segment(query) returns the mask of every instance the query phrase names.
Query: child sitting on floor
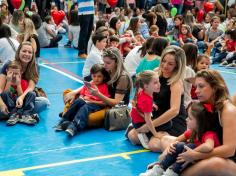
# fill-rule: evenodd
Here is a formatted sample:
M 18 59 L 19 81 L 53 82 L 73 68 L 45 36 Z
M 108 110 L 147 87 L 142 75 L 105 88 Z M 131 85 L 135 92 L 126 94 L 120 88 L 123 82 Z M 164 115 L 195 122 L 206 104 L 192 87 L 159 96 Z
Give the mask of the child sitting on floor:
M 91 72 L 92 81 L 90 82 L 85 82 L 84 86 L 73 91 L 65 95 L 65 103 L 67 103 L 67 96 L 68 98 L 71 94 L 74 95 L 78 95 L 80 96 L 76 99 L 71 101 L 71 104 L 72 103 L 67 111 L 63 114 L 62 119 L 59 123 L 55 128 L 56 131 L 63 131 L 65 130 L 70 136 L 74 136 L 76 134 L 81 130 L 83 130 L 87 125 L 89 113 L 95 112 L 105 107 L 105 103 L 101 101 L 98 97 L 93 96 L 89 91 L 89 87 L 94 87 L 96 86 L 101 93 L 108 97 L 109 97 L 107 81 L 110 79 L 109 74 L 101 64 L 96 64 L 94 65 L 93 65 L 90 72 Z
M 28 83 L 25 79 L 21 79 L 22 69 L 21 64 L 16 61 L 10 61 L 7 67 L 7 76 L 6 85 L 4 90 L 1 94 L 1 99 L 0 97 L 1 105 L 1 113 L 3 113 L 9 117 L 7 121 L 7 125 L 11 126 L 16 124 L 18 122 L 24 123 L 30 125 L 34 125 L 39 119 L 38 114 L 34 114 L 35 99 L 36 95 L 35 92 L 28 92 L 25 97 L 22 104 L 19 100 L 18 97 L 23 94 L 23 93 L 28 87 Z

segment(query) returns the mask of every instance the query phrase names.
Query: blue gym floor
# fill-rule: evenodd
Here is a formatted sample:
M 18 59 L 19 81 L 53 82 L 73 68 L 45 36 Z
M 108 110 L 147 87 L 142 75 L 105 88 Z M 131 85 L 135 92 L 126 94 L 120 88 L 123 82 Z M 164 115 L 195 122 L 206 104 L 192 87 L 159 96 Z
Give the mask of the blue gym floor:
M 72 138 L 63 132 L 55 132 L 53 128 L 59 120 L 58 114 L 62 111 L 63 107 L 62 93 L 64 89 L 70 88 L 74 89 L 82 85 L 81 76 L 84 60 L 77 58 L 77 50 L 73 49 L 64 48 L 60 45 L 59 48 L 45 49 L 41 49 L 40 70 L 40 76 L 39 87 L 43 87 L 46 92 L 51 103 L 51 107 L 40 114 L 41 119 L 39 124 L 32 127 L 21 124 L 17 124 L 11 127 L 7 127 L 4 121 L 0 121 L 0 176 L 119 176 L 134 176 L 145 171 L 146 166 L 157 159 L 158 154 L 147 151 L 138 146 L 134 146 L 128 142 L 124 136 L 124 131 L 110 132 L 103 129 L 90 129 L 79 134 Z M 218 64 L 211 67 L 220 70 L 227 83 L 232 95 L 236 90 L 236 69 L 227 69 L 218 67 Z

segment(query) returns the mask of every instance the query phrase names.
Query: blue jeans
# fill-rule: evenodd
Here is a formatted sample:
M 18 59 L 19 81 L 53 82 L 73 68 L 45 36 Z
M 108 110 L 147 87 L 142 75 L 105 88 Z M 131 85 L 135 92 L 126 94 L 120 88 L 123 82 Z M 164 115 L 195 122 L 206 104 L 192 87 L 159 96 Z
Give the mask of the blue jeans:
M 205 52 L 206 48 L 206 43 L 203 41 L 198 41 L 197 44 L 199 53 L 203 54 Z
M 74 121 L 77 126 L 78 129 L 80 130 L 84 129 L 87 125 L 88 121 L 88 117 L 90 113 L 95 112 L 101 109 L 102 109 L 102 107 L 96 104 L 92 103 L 88 103 L 83 100 L 84 99 L 78 98 L 72 104 L 68 110 L 63 116 L 63 120 Z
M 16 113 L 22 115 L 32 115 L 34 113 L 35 99 L 36 95 L 35 92 L 28 92 L 25 97 L 23 101 L 23 104 L 21 108 L 16 108 L 16 101 L 18 97 L 19 96 L 14 95 L 13 93 L 9 91 L 4 91 L 6 92 L 2 92 L 1 97 L 6 106 L 7 106 L 8 110 L 10 113 L 9 115 Z
M 45 97 L 36 97 L 35 100 L 35 105 L 34 112 L 36 113 L 40 113 L 41 112 L 50 106 L 50 104 L 49 99 L 48 99 Z
M 174 172 L 179 174 L 183 168 L 182 169 L 182 164 L 184 163 L 177 163 L 176 160 L 179 154 L 184 152 L 184 147 L 185 145 L 192 149 L 195 148 L 195 144 L 191 143 L 187 144 L 183 142 L 180 142 L 176 144 L 175 153 L 169 154 L 167 154 L 165 158 L 161 161 L 160 165 L 165 171 L 168 167 L 172 166 L 171 167 Z
M 212 63 L 218 63 L 222 62 L 223 59 L 226 58 L 227 54 L 227 52 L 221 52 L 223 53 L 219 53 L 215 55 L 215 58 L 214 56 L 212 61 L 214 62 Z

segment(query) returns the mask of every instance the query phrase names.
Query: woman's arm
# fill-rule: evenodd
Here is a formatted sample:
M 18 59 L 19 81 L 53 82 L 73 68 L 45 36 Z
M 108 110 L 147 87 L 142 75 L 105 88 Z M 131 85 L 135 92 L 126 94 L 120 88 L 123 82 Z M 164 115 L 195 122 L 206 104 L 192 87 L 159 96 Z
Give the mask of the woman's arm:
M 153 121 L 155 127 L 157 127 L 168 122 L 179 114 L 180 107 L 181 103 L 181 98 L 183 91 L 183 84 L 181 80 L 179 80 L 179 81 L 170 86 L 171 95 L 170 102 L 170 109 L 168 110 L 160 116 Z
M 1 93 L 5 90 L 6 82 L 6 75 L 2 74 L 0 74 L 0 93 Z

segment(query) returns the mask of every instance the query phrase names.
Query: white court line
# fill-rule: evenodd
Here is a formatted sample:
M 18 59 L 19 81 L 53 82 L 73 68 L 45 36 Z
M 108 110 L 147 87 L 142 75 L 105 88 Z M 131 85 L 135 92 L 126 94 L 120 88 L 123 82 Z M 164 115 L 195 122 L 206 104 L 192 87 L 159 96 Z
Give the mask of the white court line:
M 41 66 L 49 69 L 54 71 L 67 77 L 82 84 L 83 84 L 83 81 L 82 80 L 77 78 L 62 71 L 49 66 L 42 64 L 38 64 Z
M 39 64 L 47 65 L 48 64 L 52 65 L 56 64 L 54 65 L 59 64 L 72 64 L 79 63 L 83 63 L 86 61 L 81 61 L 67 62 L 49 62 L 51 63 L 43 62 L 43 61 Z
M 225 73 L 232 74 L 236 75 L 236 73 L 235 72 L 225 71 L 221 71 L 219 72 Z

